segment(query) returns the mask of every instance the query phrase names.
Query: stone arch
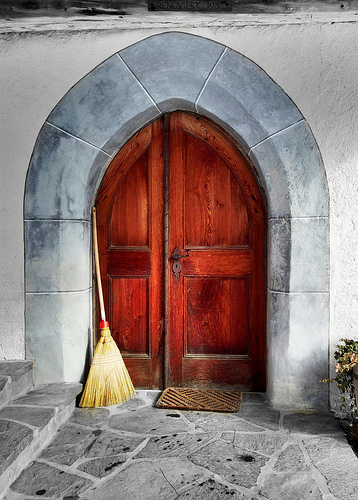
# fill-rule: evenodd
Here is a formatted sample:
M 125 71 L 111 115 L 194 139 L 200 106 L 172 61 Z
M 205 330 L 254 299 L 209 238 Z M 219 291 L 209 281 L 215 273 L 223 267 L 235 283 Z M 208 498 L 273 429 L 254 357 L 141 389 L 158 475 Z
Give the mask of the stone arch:
M 145 39 L 115 54 L 95 68 L 72 88 L 55 107 L 40 132 L 32 156 L 26 181 L 24 207 L 26 305 L 26 357 L 36 359 L 36 382 L 82 381 L 91 343 L 92 317 L 91 227 L 90 223 L 91 207 L 101 180 L 111 159 L 134 133 L 161 114 L 179 109 L 195 112 L 216 122 L 239 142 L 254 164 L 268 201 L 268 271 L 267 282 L 268 304 L 267 332 L 268 358 L 268 393 L 273 405 L 304 408 L 322 408 L 328 405 L 328 390 L 317 382 L 328 375 L 328 327 L 329 305 L 328 289 L 329 223 L 328 191 L 324 168 L 317 145 L 306 121 L 289 97 L 262 69 L 241 54 L 210 40 L 179 32 L 168 32 Z

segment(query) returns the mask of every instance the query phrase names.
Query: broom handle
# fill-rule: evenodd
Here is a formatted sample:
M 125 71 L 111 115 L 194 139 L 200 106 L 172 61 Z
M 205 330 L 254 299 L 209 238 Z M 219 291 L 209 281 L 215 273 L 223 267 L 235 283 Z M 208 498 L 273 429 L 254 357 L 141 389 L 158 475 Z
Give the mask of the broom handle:
M 101 279 L 100 268 L 98 248 L 97 226 L 96 217 L 96 208 L 94 207 L 92 208 L 93 220 L 93 236 L 94 246 L 95 262 L 97 282 L 99 298 L 100 303 L 101 317 L 102 321 L 106 321 L 106 318 L 104 304 L 103 293 Z

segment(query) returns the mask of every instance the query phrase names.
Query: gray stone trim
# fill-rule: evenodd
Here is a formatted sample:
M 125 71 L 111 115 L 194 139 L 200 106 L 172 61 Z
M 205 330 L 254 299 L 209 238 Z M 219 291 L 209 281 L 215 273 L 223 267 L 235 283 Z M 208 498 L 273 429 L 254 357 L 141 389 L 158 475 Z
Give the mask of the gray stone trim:
M 320 379 L 328 378 L 328 355 L 329 341 L 327 333 L 329 326 L 329 294 L 316 292 L 302 293 L 292 293 L 268 291 L 268 368 L 269 374 L 267 391 L 271 402 L 274 406 L 288 409 L 295 407 L 303 409 L 321 409 L 328 406 L 329 387 L 319 382 Z
M 141 82 L 136 76 L 131 69 L 127 64 L 125 60 L 123 59 L 119 53 L 116 54 L 125 65 L 136 80 L 145 93 L 146 93 L 153 103 L 153 104 L 157 109 L 160 114 L 162 112 L 153 98 Z
M 268 283 L 269 289 L 277 291 L 306 292 L 327 292 L 329 287 L 329 256 L 326 252 L 329 241 L 329 217 L 297 217 L 295 218 L 281 218 L 269 219 L 268 224 L 269 231 L 268 252 L 269 256 L 268 277 Z
M 196 112 L 211 119 L 232 135 L 253 162 L 268 202 L 268 315 L 267 326 L 268 362 L 268 392 L 274 404 L 310 408 L 327 407 L 327 388 L 317 384 L 317 379 L 325 377 L 328 365 L 329 215 L 329 200 L 326 176 L 319 150 L 308 124 L 288 95 L 255 63 L 229 48 L 210 40 L 180 32 L 167 32 L 150 37 L 120 51 L 95 68 L 72 88 L 55 107 L 40 132 L 31 159 L 25 188 L 24 215 L 26 277 L 26 316 L 27 356 L 36 358 L 38 381 L 80 380 L 84 372 L 87 347 L 91 345 L 91 238 L 90 231 L 91 209 L 100 183 L 111 159 L 133 134 L 163 113 L 178 110 Z M 74 328 L 69 318 L 80 316 L 77 357 L 69 349 Z M 295 344 L 301 340 L 307 356 L 298 363 L 295 357 Z M 75 294 L 76 290 L 84 290 L 87 305 Z M 50 364 L 51 356 L 57 359 Z
M 86 289 L 91 286 L 91 275 L 90 271 L 92 261 L 89 250 L 91 246 L 91 227 L 88 222 L 76 221 L 33 220 L 25 222 L 25 257 L 26 291 L 33 292 L 64 291 L 74 291 Z
M 197 113 L 199 113 L 198 106 L 198 102 L 200 99 L 205 90 L 206 86 L 210 79 L 217 66 L 218 66 L 226 51 L 227 50 L 229 50 L 226 47 L 219 57 L 217 61 L 210 72 L 201 89 L 196 100 L 195 101 L 195 109 Z
M 109 157 L 111 157 L 111 155 L 102 149 L 91 143 L 61 128 L 55 125 L 48 121 L 46 121 L 45 124 L 47 124 L 60 132 L 61 132 L 87 145 L 92 147 L 108 156 Z
M 46 383 L 79 381 L 84 379 L 85 370 L 89 365 L 92 353 L 92 288 L 83 291 L 55 293 L 29 293 L 25 294 L 26 302 L 26 358 L 35 360 L 34 380 L 36 384 Z
M 258 171 L 263 183 L 269 206 L 269 217 L 310 217 L 329 216 L 329 202 L 326 176 L 321 157 L 314 138 L 305 120 L 301 120 L 296 123 L 276 132 L 251 148 L 249 155 Z

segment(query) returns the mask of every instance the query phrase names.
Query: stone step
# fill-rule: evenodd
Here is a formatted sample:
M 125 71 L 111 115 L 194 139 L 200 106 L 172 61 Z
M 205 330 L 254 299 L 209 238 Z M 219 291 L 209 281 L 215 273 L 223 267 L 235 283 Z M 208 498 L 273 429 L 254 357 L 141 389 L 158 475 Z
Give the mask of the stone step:
M 75 407 L 76 396 L 82 391 L 82 384 L 57 383 L 38 387 L 12 401 L 0 410 L 0 500 L 10 485 L 39 453 L 49 444 L 62 424 L 70 417 Z
M 17 397 L 28 392 L 33 386 L 33 378 L 32 376 L 33 362 L 26 360 L 0 360 L 0 409 Z

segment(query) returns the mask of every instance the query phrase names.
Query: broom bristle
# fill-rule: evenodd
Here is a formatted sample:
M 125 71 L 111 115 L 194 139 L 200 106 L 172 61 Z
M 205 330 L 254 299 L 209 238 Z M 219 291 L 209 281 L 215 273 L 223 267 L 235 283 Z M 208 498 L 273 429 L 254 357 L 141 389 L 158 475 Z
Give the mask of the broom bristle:
M 103 328 L 101 331 L 101 337 L 96 346 L 93 358 L 84 391 L 80 403 L 79 407 L 93 407 L 106 406 L 123 403 L 135 395 L 135 391 L 128 372 L 120 352 L 115 342 L 110 333 L 109 328 Z

